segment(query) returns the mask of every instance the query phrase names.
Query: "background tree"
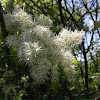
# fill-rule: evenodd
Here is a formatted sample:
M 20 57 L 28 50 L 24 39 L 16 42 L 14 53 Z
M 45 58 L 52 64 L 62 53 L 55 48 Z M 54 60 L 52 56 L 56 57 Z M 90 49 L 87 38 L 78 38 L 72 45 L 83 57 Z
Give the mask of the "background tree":
M 62 27 L 67 27 L 68 29 L 75 30 L 75 29 L 79 30 L 83 29 L 85 32 L 85 37 L 84 41 L 78 46 L 79 47 L 73 48 L 73 53 L 77 60 L 79 60 L 75 62 L 79 65 L 76 68 L 77 75 L 77 79 L 76 80 L 80 78 L 80 82 L 78 83 L 77 81 L 78 86 L 84 86 L 81 88 L 78 89 L 84 89 L 84 90 L 80 92 L 80 90 L 78 93 L 84 92 L 86 88 L 86 94 L 89 99 L 90 90 L 95 90 L 99 89 L 98 79 L 97 77 L 97 82 L 94 87 L 94 83 L 96 83 L 92 80 L 95 80 L 91 77 L 95 76 L 96 77 L 100 76 L 94 74 L 99 73 L 99 68 L 100 64 L 99 62 L 100 54 L 99 50 L 100 44 L 99 38 L 100 38 L 99 26 L 100 28 L 99 22 L 99 18 L 100 4 L 99 0 L 59 0 L 15 0 L 17 1 L 13 0 L 6 1 L 6 0 L 1 4 L 3 5 L 5 9 L 4 13 L 6 13 L 11 12 L 14 6 L 15 5 L 17 4 L 18 5 L 29 13 L 31 13 L 33 16 L 43 14 L 46 16 L 48 15 L 52 19 L 54 24 L 51 28 L 55 34 L 59 34 L 58 33 Z M 73 94 L 75 89 L 72 90 Z M 70 89 L 73 86 L 69 86 Z M 81 84 L 81 80 L 82 82 L 84 84 Z M 65 84 L 67 83 L 65 82 L 64 82 Z M 67 93 L 69 91 L 68 89 Z M 75 83 L 74 85 L 76 86 Z M 96 37 L 97 35 L 97 39 Z M 77 86 L 76 88 L 78 88 Z M 68 86 L 68 83 L 67 84 Z

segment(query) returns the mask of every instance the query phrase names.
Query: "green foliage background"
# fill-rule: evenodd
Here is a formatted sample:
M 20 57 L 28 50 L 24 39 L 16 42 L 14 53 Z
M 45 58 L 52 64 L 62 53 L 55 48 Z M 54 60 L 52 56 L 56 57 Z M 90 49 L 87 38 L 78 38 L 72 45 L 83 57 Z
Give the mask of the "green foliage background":
M 89 51 L 87 58 L 91 58 L 88 61 L 88 77 L 89 93 L 89 97 L 87 97 L 85 83 L 85 62 L 79 61 L 77 59 L 77 55 L 81 54 L 84 51 L 80 48 L 82 48 L 82 44 L 81 44 L 75 48 L 73 48 L 73 54 L 76 58 L 76 59 L 73 63 L 76 65 L 75 70 L 76 68 L 76 73 L 75 82 L 71 83 L 67 78 L 67 75 L 66 77 L 63 71 L 61 76 L 60 74 L 59 80 L 55 83 L 53 83 L 49 81 L 42 85 L 35 85 L 33 84 L 33 80 L 30 75 L 29 71 L 29 67 L 24 63 L 19 61 L 17 56 L 16 55 L 16 48 L 12 48 L 8 51 L 10 51 L 10 55 L 6 55 L 5 50 L 4 43 L 4 39 L 1 33 L 2 31 L 0 25 L 0 100 L 94 100 L 100 93 L 99 88 L 100 90 L 100 48 L 93 48 L 93 46 L 100 46 L 100 45 L 98 45 L 100 42 L 98 41 L 92 41 L 90 46 Z M 97 28 L 99 27 L 94 27 L 91 33 L 88 26 L 86 31 L 86 28 L 84 25 L 84 21 L 83 12 L 84 9 L 75 9 L 75 11 L 73 11 L 70 7 L 63 9 L 64 7 L 62 3 L 62 10 L 64 23 L 61 18 L 61 14 L 59 10 L 59 6 L 58 2 L 61 0 L 2 0 L 2 4 L 4 11 L 4 13 L 12 12 L 14 5 L 18 5 L 33 16 L 43 14 L 46 16 L 48 15 L 52 19 L 54 24 L 53 25 L 52 29 L 55 34 L 55 35 L 59 32 L 62 27 L 66 27 L 72 30 L 78 29 L 78 30 L 82 29 L 87 32 L 90 32 L 91 34 L 96 33 Z M 96 53 L 95 52 L 96 56 L 92 56 L 91 52 L 93 49 Z M 9 63 L 8 62 L 6 58 L 9 58 Z M 7 33 L 11 34 L 13 33 L 9 32 Z M 98 3 L 97 1 L 98 5 L 99 7 L 99 1 Z M 71 13 L 67 12 L 69 11 L 73 13 Z M 78 24 L 74 23 L 77 22 Z M 87 50 L 87 48 L 84 49 Z M 8 65 L 8 63 L 9 64 L 9 68 Z M 89 10 L 84 10 L 87 11 Z

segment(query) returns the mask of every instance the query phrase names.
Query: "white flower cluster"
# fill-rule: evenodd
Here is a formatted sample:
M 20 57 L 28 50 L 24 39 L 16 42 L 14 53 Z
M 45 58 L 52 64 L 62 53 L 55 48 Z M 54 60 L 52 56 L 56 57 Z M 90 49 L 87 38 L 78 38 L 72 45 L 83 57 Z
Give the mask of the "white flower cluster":
M 53 23 L 52 20 L 49 18 L 49 16 L 46 17 L 44 15 L 40 15 L 40 16 L 35 16 L 36 23 L 38 26 L 39 24 L 43 26 L 49 26 L 50 27 L 52 26 L 52 23 Z M 44 18 L 45 17 L 45 18 Z
M 49 17 L 37 16 L 32 19 L 32 16 L 28 14 L 21 9 L 17 7 L 16 6 L 14 10 L 12 13 L 8 14 L 5 15 L 5 18 L 7 29 L 11 31 L 13 30 L 13 35 L 8 35 L 8 37 L 6 39 L 6 44 L 10 47 L 12 46 L 17 48 L 18 50 L 18 55 L 20 59 L 21 60 L 25 61 L 30 67 L 30 71 L 33 78 L 36 83 L 40 83 L 41 84 L 43 83 L 50 78 L 55 81 L 58 80 L 59 73 L 58 71 L 59 65 L 63 67 L 61 68 L 64 69 L 66 73 L 73 72 L 74 74 L 74 72 L 70 66 L 71 65 L 74 58 L 71 53 L 71 50 L 72 46 L 79 44 L 81 42 L 84 35 L 82 31 L 81 32 L 77 31 L 73 32 L 66 29 L 61 30 L 61 31 L 58 36 L 54 36 L 50 28 L 52 24 L 52 20 Z M 19 33 L 19 34 L 16 33 L 20 32 Z
M 66 29 L 62 29 L 58 36 L 55 38 L 57 38 L 55 42 L 60 46 L 66 49 L 72 49 L 70 48 L 80 43 L 81 42 L 84 35 L 84 32 L 83 31 L 79 31 L 75 30 L 74 32 L 70 30 Z M 83 34 L 82 35 L 82 33 L 83 33 Z
M 75 81 L 75 69 L 73 65 L 69 66 L 71 67 L 67 67 L 64 69 L 67 76 L 70 81 L 73 82 Z

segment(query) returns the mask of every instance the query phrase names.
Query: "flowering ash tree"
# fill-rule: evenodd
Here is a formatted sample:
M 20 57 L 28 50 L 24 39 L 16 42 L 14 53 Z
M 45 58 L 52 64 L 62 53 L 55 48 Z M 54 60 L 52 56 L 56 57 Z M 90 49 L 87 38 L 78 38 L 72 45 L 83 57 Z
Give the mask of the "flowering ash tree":
M 5 15 L 6 24 L 7 30 L 13 32 L 13 35 L 8 35 L 5 41 L 6 41 L 6 46 L 7 44 L 9 48 L 12 47 L 13 47 L 17 48 L 19 60 L 26 62 L 26 64 L 30 67 L 30 71 L 31 75 L 33 78 L 35 83 L 37 84 L 41 84 L 50 79 L 51 80 L 54 82 L 58 81 L 59 73 L 60 75 L 59 69 L 61 68 L 65 72 L 69 79 L 69 80 L 73 80 L 74 78 L 74 74 L 75 72 L 74 67 L 71 66 L 74 59 L 74 57 L 71 53 L 71 51 L 72 47 L 79 44 L 82 40 L 84 36 L 84 32 L 75 30 L 74 32 L 65 28 L 62 29 L 57 36 L 54 35 L 50 29 L 50 28 L 52 25 L 52 20 L 48 17 L 39 16 L 35 16 L 34 19 L 33 19 L 31 15 L 28 14 L 17 6 L 16 6 L 13 11 L 12 13 L 9 13 Z

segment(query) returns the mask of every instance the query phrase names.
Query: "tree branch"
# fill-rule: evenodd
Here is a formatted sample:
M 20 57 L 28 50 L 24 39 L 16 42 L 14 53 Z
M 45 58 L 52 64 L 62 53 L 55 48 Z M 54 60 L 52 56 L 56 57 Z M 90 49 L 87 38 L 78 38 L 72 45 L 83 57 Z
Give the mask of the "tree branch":
M 64 27 L 65 27 L 65 23 L 63 17 L 62 8 L 61 1 L 63 0 L 58 0 L 59 9 L 61 20 L 62 22 Z
M 2 33 L 4 39 L 7 37 L 8 33 L 6 29 L 5 23 L 3 15 L 3 11 L 2 6 L 0 1 L 0 20 Z M 10 55 L 8 47 L 7 48 L 4 44 L 4 48 L 6 55 Z M 4 59 L 6 57 L 7 61 L 8 62 L 5 62 L 2 58 L 1 61 L 2 59 L 6 66 L 6 63 L 8 64 L 9 67 L 10 60 L 9 62 L 9 57 L 7 57 L 5 55 Z
M 90 45 L 89 45 L 87 50 L 86 53 L 88 53 L 92 44 L 93 39 L 94 35 L 94 31 L 93 33 L 90 41 Z

